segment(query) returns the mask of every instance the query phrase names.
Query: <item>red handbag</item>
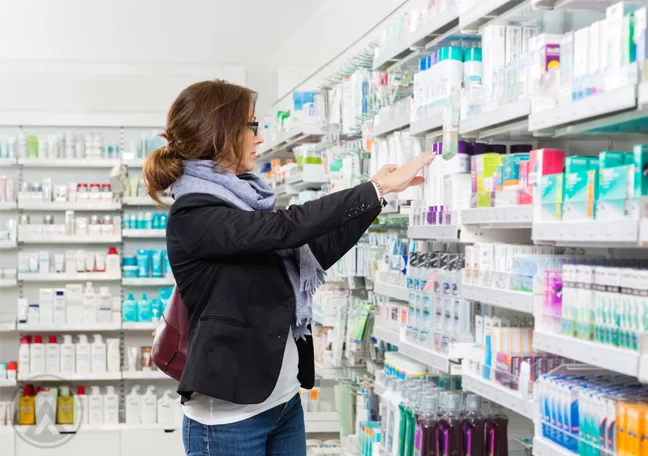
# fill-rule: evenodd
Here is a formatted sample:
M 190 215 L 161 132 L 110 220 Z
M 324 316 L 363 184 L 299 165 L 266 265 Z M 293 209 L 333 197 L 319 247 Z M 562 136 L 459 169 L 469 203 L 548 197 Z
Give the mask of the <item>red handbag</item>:
M 158 326 L 156 330 L 152 347 L 152 361 L 158 368 L 171 377 L 179 381 L 181 377 L 187 359 L 188 343 L 189 322 L 187 309 L 178 291 L 176 286 L 173 290 L 170 300 L 161 318 Z

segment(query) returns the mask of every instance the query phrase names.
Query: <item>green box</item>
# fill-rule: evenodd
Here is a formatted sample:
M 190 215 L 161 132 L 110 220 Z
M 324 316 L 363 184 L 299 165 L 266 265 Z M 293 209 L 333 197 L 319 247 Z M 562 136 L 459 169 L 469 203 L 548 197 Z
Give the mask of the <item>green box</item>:
M 639 144 L 634 146 L 633 153 L 634 177 L 634 191 L 633 198 L 637 198 L 648 195 L 648 144 L 645 145 Z
M 582 156 L 570 156 L 565 159 L 565 173 L 574 173 L 578 172 L 591 170 L 598 169 L 599 165 L 598 157 Z
M 602 151 L 599 155 L 599 169 L 611 168 L 628 164 L 626 161 L 628 152 L 618 151 Z
M 565 173 L 564 186 L 563 220 L 591 220 L 595 218 L 596 202 L 598 195 L 598 171 L 595 170 L 570 173 Z
M 502 162 L 503 172 L 502 185 L 506 187 L 517 186 L 519 181 L 519 167 L 520 163 L 529 160 L 529 153 L 515 153 L 517 154 L 505 155 L 502 158 Z
M 538 216 L 539 220 L 545 221 L 550 220 L 560 220 L 562 217 L 562 210 L 564 183 L 564 173 L 557 174 L 545 175 L 540 176 L 540 204 L 541 210 Z
M 609 220 L 630 219 L 631 205 L 633 198 L 635 169 L 634 165 L 624 165 L 611 168 L 603 169 L 599 169 L 599 195 L 596 206 L 596 218 L 600 220 Z

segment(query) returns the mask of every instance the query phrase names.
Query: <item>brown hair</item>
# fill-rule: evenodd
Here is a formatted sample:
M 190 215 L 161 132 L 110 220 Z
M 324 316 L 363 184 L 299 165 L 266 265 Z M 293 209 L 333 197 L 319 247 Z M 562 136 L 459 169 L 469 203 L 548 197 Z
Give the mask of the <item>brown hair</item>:
M 161 136 L 167 140 L 167 145 L 154 151 L 146 158 L 143 169 L 143 176 L 148 193 L 158 205 L 164 206 L 158 194 L 170 187 L 184 173 L 183 160 L 211 159 L 221 167 L 239 166 L 243 157 L 242 144 L 249 120 L 249 112 L 256 100 L 256 93 L 247 88 L 220 80 L 196 82 L 182 91 L 169 110 L 165 132 Z

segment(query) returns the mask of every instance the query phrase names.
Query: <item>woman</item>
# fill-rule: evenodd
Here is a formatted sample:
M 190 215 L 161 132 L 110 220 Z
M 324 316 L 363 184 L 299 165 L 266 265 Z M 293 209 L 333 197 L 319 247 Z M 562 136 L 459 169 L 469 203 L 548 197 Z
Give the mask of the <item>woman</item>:
M 220 81 L 205 81 L 186 88 L 173 104 L 168 115 L 166 132 L 167 146 L 153 152 L 147 159 L 143 170 L 148 192 L 159 204 L 158 193 L 170 187 L 175 201 L 170 211 L 167 232 L 167 250 L 177 286 L 187 308 L 190 322 L 188 357 L 178 389 L 184 403 L 183 439 L 187 455 L 300 456 L 306 455 L 304 418 L 298 393 L 300 386 L 310 389 L 314 384 L 313 342 L 309 330 L 312 294 L 324 280 L 324 273 L 356 243 L 382 209 L 382 196 L 423 182 L 416 173 L 433 159 L 431 154 L 423 154 L 402 167 L 386 166 L 372 181 L 287 210 L 275 210 L 275 193 L 253 173 L 257 146 L 263 142 L 254 115 L 255 93 L 246 88 Z

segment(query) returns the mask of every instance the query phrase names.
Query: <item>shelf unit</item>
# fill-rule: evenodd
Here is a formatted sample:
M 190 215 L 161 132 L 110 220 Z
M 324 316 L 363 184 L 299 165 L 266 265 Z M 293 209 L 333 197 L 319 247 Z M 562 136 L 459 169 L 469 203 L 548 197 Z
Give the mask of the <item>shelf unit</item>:
M 428 239 L 452 241 L 457 241 L 459 238 L 459 233 L 460 227 L 456 225 L 427 225 L 423 226 L 408 226 L 408 237 L 415 239 Z
M 533 440 L 533 456 L 575 456 L 576 454 L 559 445 L 553 442 L 546 438 L 537 436 Z
M 77 211 L 89 211 L 98 212 L 117 211 L 121 210 L 122 206 L 120 202 L 100 200 L 96 201 L 58 202 L 30 201 L 19 201 L 17 206 L 21 209 L 27 211 L 66 211 L 70 210 Z
M 73 381 L 117 381 L 122 379 L 122 372 L 82 373 L 36 373 L 22 374 L 19 370 L 18 377 L 18 381 L 23 382 L 35 382 L 33 383 L 50 382 Z
M 17 244 L 16 240 L 4 240 L 0 241 L 0 250 L 6 250 L 13 249 L 17 248 Z
M 121 243 L 122 237 L 121 235 L 99 235 L 95 237 L 88 235 L 83 236 L 59 234 L 43 233 L 26 234 L 19 231 L 18 238 L 20 243 L 29 244 L 104 244 L 116 244 Z
M 374 136 L 377 137 L 385 136 L 395 131 L 404 129 L 410 126 L 410 115 L 408 111 L 394 118 L 387 120 L 382 121 L 379 123 L 374 125 Z
M 488 380 L 464 369 L 462 373 L 462 388 L 477 394 L 488 400 L 503 406 L 529 419 L 533 419 L 534 413 L 534 402 L 530 399 L 523 399 L 519 391 L 515 391 Z
M 25 282 L 69 282 L 88 281 L 92 282 L 117 281 L 121 280 L 121 275 L 104 273 L 53 273 L 49 274 L 35 273 L 22 273 L 18 272 L 18 280 Z
M 61 158 L 51 159 L 29 158 L 18 158 L 17 163 L 21 166 L 28 168 L 111 168 L 120 163 L 120 159 L 65 159 Z
M 468 300 L 475 301 L 494 306 L 526 313 L 533 313 L 534 294 L 525 292 L 473 285 L 465 284 L 461 284 L 461 293 L 463 298 Z
M 15 388 L 17 385 L 17 381 L 14 379 L 0 379 L 0 388 Z
M 153 331 L 158 327 L 158 322 L 122 322 L 122 329 L 126 331 Z
M 0 288 L 9 288 L 16 287 L 18 283 L 16 278 L 4 278 L 0 280 Z
M 109 323 L 77 323 L 52 323 L 46 324 L 42 323 L 38 324 L 30 323 L 18 323 L 17 328 L 20 331 L 35 333 L 47 333 L 56 332 L 60 333 L 71 332 L 86 332 L 119 331 L 123 328 L 121 322 L 111 322 Z
M 125 206 L 155 206 L 158 204 L 149 196 L 138 196 L 136 197 L 124 197 L 122 201 Z M 160 197 L 162 203 L 168 206 L 173 205 L 173 198 L 169 197 Z
M 122 238 L 166 238 L 166 229 L 123 229 L 122 232 Z
M 410 294 L 410 290 L 405 287 L 378 282 L 374 282 L 374 292 L 381 295 L 394 299 L 404 301 L 408 301 Z
M 275 139 L 266 138 L 266 140 L 257 152 L 257 158 L 266 160 L 274 157 L 278 153 L 292 148 L 302 143 L 311 141 L 320 138 L 326 134 L 325 130 L 314 125 L 299 125 L 287 131 L 277 133 Z
M 156 370 L 150 371 L 122 371 L 122 378 L 128 380 L 143 380 L 147 379 L 152 380 L 160 379 L 165 380 L 174 380 L 162 371 Z
M 165 277 L 161 278 L 123 278 L 121 283 L 125 286 L 171 286 L 175 285 L 175 280 L 171 277 Z

